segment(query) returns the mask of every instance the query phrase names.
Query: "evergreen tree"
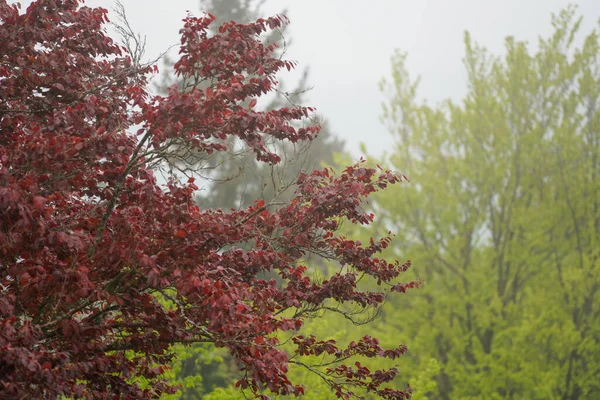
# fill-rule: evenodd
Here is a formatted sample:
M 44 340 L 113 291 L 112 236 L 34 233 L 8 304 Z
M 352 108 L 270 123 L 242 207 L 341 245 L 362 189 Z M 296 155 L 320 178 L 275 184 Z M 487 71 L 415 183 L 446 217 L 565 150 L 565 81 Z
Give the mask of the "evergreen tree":
M 240 146 L 238 141 L 231 139 L 227 144 L 230 150 L 226 155 L 221 154 L 209 157 L 204 154 L 194 154 L 185 146 L 181 146 L 180 159 L 174 159 L 171 168 L 177 168 L 184 161 L 196 160 L 196 171 L 202 170 L 206 181 L 203 190 L 196 200 L 202 208 L 220 208 L 224 209 L 244 207 L 252 204 L 254 198 L 262 197 L 265 201 L 276 198 L 282 202 L 291 196 L 296 178 L 302 170 L 311 171 L 323 165 L 334 165 L 333 153 L 344 152 L 344 142 L 332 134 L 326 121 L 319 121 L 322 127 L 318 137 L 311 143 L 294 144 L 287 142 L 271 141 L 268 146 L 283 156 L 284 162 L 276 166 L 263 165 L 254 161 L 254 156 Z M 215 16 L 217 24 L 233 21 L 237 23 L 249 23 L 265 15 L 261 8 L 265 1 L 239 0 L 200 0 L 200 11 L 209 13 Z M 269 109 L 304 104 L 310 91 L 308 83 L 308 69 L 304 69 L 300 82 L 293 89 L 287 89 L 284 83 L 280 81 L 277 93 L 264 108 Z M 286 35 L 286 25 L 280 29 L 269 33 L 265 38 L 265 42 L 273 42 L 279 45 L 280 55 L 284 57 L 287 47 L 291 42 Z M 181 88 L 188 87 L 196 83 L 174 78 L 170 72 L 171 68 L 165 68 L 160 85 L 156 88 L 161 92 L 165 92 L 171 85 L 176 84 Z M 172 67 L 172 63 L 168 58 L 164 61 L 167 67 Z

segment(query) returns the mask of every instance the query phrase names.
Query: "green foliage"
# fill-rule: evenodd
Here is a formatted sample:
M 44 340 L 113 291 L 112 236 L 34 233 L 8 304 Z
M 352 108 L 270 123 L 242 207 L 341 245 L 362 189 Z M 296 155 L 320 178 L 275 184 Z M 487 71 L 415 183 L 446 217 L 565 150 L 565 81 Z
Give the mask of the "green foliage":
M 385 161 L 405 173 L 413 183 L 396 187 L 377 196 L 373 207 L 386 215 L 379 228 L 397 232 L 394 251 L 398 258 L 412 257 L 419 270 L 414 272 L 427 282 L 422 289 L 403 298 L 402 305 L 387 307 L 382 322 L 389 333 L 409 344 L 412 367 L 404 370 L 418 390 L 417 398 L 442 399 L 583 399 L 600 398 L 600 132 L 600 43 L 597 29 L 587 35 L 580 48 L 575 45 L 580 22 L 572 7 L 553 17 L 554 35 L 540 40 L 537 52 L 531 53 L 526 43 L 506 38 L 506 55 L 502 58 L 490 55 L 465 34 L 465 65 L 468 77 L 468 92 L 461 104 L 447 101 L 433 108 L 417 101 L 417 82 L 411 81 L 405 66 L 405 54 L 397 53 L 393 58 L 392 81 L 382 81 L 381 88 L 390 96 L 382 117 L 397 140 L 397 148 Z
M 218 388 L 201 398 L 205 400 L 244 400 L 245 398 L 244 396 L 238 389 L 230 387 L 231 388 Z
M 436 359 L 430 359 L 429 361 L 416 377 L 410 380 L 410 385 L 415 391 L 415 393 L 411 400 L 429 400 L 428 394 L 435 392 L 437 389 L 435 378 L 440 371 L 440 366 Z

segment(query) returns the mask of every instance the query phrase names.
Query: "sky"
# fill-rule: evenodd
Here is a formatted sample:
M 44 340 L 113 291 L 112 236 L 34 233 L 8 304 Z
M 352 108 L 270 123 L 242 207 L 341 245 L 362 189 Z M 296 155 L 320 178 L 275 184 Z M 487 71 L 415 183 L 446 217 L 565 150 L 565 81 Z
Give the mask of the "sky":
M 368 153 L 378 155 L 391 148 L 395 140 L 379 120 L 385 98 L 378 88 L 379 81 L 391 73 L 390 58 L 396 48 L 408 53 L 407 66 L 412 77 L 421 76 L 419 97 L 433 105 L 447 98 L 459 101 L 466 92 L 466 75 L 462 64 L 464 31 L 469 31 L 473 39 L 494 54 L 503 55 L 505 37 L 509 35 L 528 42 L 534 51 L 539 36 L 546 37 L 552 33 L 551 13 L 556 13 L 570 4 L 576 4 L 580 15 L 584 17 L 581 33 L 586 34 L 596 27 L 600 12 L 600 0 L 374 0 L 368 1 L 346 0 L 267 0 L 262 9 L 266 17 L 280 13 L 285 9 L 291 23 L 285 38 L 293 40 L 287 52 L 287 58 L 298 61 L 300 70 L 308 66 L 310 70 L 309 84 L 314 87 L 308 95 L 308 105 L 315 106 L 320 114 L 328 121 L 333 132 L 344 140 L 355 158 L 361 155 L 360 142 L 365 143 Z M 133 29 L 147 37 L 147 56 L 151 59 L 178 42 L 178 31 L 188 10 L 197 16 L 201 13 L 198 0 L 121 0 Z M 114 6 L 114 0 L 87 0 L 86 5 L 101 6 L 111 10 Z M 285 72 L 281 79 L 292 83 L 299 76 Z

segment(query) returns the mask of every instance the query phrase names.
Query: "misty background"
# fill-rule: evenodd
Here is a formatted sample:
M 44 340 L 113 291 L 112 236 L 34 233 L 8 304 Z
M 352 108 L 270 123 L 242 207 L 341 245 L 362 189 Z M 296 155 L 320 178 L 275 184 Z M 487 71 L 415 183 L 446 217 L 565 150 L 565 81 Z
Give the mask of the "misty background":
M 281 77 L 290 88 L 299 79 L 304 67 L 310 70 L 309 85 L 314 87 L 308 95 L 308 105 L 317 107 L 318 113 L 328 120 L 332 132 L 346 141 L 346 147 L 356 159 L 361 155 L 360 143 L 364 141 L 369 154 L 380 155 L 392 144 L 393 139 L 379 120 L 384 97 L 378 88 L 378 82 L 391 73 L 390 57 L 396 48 L 408 53 L 407 66 L 412 77 L 420 76 L 419 96 L 433 106 L 447 97 L 458 101 L 467 92 L 466 74 L 462 61 L 464 50 L 463 37 L 466 29 L 474 40 L 495 55 L 505 54 L 504 37 L 511 35 L 517 39 L 529 42 L 531 51 L 537 49 L 538 36 L 548 36 L 552 31 L 550 16 L 571 4 L 577 5 L 579 14 L 584 17 L 580 32 L 590 32 L 600 16 L 600 1 L 594 0 L 526 0 L 483 1 L 479 0 L 392 0 L 367 2 L 354 0 L 314 0 L 292 1 L 267 1 L 262 8 L 266 17 L 285 11 L 291 22 L 285 37 L 292 40 L 285 57 L 299 62 L 296 71 L 283 73 Z M 188 11 L 195 15 L 201 15 L 199 0 L 157 1 L 121 0 L 132 28 L 147 38 L 146 57 L 152 60 L 171 46 L 178 44 L 181 21 Z M 86 5 L 107 7 L 111 21 L 117 19 L 112 9 L 115 3 L 111 0 L 89 0 Z M 178 54 L 175 47 L 169 54 Z

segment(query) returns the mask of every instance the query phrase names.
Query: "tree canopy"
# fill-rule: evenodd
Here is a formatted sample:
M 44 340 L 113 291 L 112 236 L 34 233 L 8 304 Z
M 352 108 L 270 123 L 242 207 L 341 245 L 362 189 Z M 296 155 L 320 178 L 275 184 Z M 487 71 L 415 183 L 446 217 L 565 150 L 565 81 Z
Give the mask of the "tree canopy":
M 468 93 L 460 102 L 446 101 L 433 107 L 417 99 L 417 84 L 409 77 L 402 52 L 394 55 L 392 80 L 382 82 L 382 90 L 389 96 L 383 116 L 398 144 L 387 160 L 391 166 L 401 166 L 414 184 L 390 189 L 375 196 L 376 209 L 387 221 L 387 227 L 399 232 L 390 256 L 401 257 L 411 254 L 426 284 L 415 296 L 408 296 L 401 305 L 386 309 L 380 335 L 396 335 L 411 344 L 413 368 L 406 369 L 412 377 L 434 358 L 440 366 L 435 389 L 430 389 L 429 399 L 600 399 L 600 266 L 599 262 L 600 218 L 600 43 L 597 29 L 581 38 L 575 8 L 569 8 L 552 18 L 554 34 L 540 40 L 536 50 L 530 51 L 527 44 L 510 37 L 506 39 L 506 53 L 502 58 L 488 53 L 466 34 L 464 59 L 468 80 Z

